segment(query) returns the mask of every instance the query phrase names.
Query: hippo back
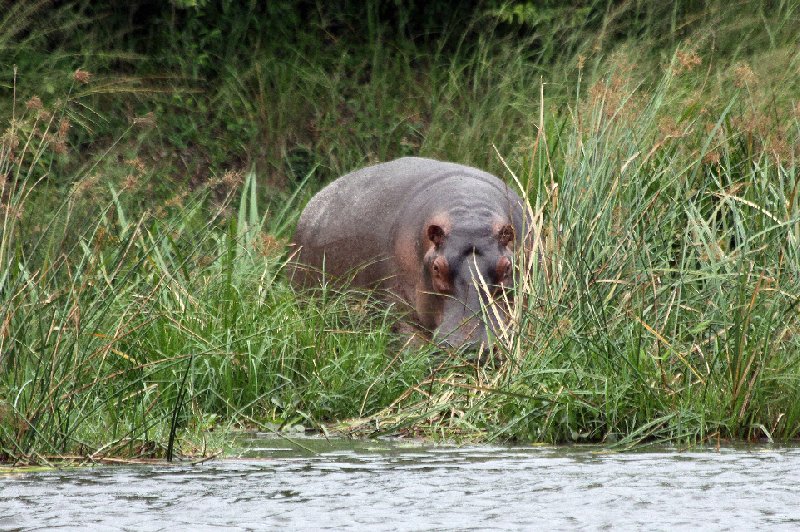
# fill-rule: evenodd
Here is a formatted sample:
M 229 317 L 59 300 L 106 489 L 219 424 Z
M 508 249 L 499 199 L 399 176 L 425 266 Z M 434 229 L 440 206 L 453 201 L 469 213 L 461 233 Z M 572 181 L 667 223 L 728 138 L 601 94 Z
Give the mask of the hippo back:
M 393 246 L 398 231 L 417 230 L 432 210 L 460 195 L 469 200 L 469 196 L 496 196 L 498 202 L 505 202 L 517 226 L 521 227 L 522 215 L 519 197 L 495 176 L 472 167 L 429 159 L 408 157 L 360 169 L 340 177 L 324 188 L 309 201 L 299 219 L 293 242 L 299 249 L 294 270 L 289 273 L 293 281 L 302 284 L 317 278 L 321 269 L 335 276 L 353 275 L 353 283 L 358 286 L 388 286 L 387 281 L 398 272 L 393 258 Z

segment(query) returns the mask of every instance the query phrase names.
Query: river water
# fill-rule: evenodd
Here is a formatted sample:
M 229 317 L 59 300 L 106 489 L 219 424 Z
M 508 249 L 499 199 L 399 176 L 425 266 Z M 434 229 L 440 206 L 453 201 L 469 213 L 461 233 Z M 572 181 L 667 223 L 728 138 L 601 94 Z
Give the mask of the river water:
M 34 529 L 163 530 L 309 530 L 353 528 L 367 530 L 417 530 L 446 529 L 469 530 L 602 529 L 609 528 L 661 530 L 686 529 L 800 529 L 800 447 L 752 447 L 683 451 L 671 449 L 613 454 L 594 447 L 551 447 L 427 446 L 416 443 L 331 441 L 305 438 L 297 441 L 304 449 L 284 439 L 253 438 L 245 442 L 247 449 L 234 459 L 215 460 L 198 465 L 109 466 L 48 472 L 0 475 L 0 530 Z

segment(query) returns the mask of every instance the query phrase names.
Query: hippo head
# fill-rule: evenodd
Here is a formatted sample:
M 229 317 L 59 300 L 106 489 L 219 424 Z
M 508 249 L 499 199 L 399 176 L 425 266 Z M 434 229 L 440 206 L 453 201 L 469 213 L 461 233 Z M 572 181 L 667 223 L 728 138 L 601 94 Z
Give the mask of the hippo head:
M 431 243 L 423 259 L 426 283 L 430 292 L 437 299 L 433 307 L 431 324 L 435 327 L 434 339 L 441 347 L 464 348 L 475 348 L 488 345 L 488 334 L 486 322 L 494 332 L 497 326 L 495 312 L 482 312 L 481 303 L 485 304 L 513 283 L 512 261 L 515 231 L 512 225 L 506 221 L 495 220 L 483 221 L 473 219 L 461 224 L 441 224 L 434 222 L 426 226 L 425 235 Z

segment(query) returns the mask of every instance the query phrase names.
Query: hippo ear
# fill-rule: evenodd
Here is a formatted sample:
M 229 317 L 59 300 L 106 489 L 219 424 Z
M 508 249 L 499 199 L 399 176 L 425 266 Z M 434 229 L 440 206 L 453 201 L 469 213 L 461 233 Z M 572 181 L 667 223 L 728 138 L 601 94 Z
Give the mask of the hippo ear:
M 515 236 L 515 231 L 512 225 L 507 224 L 500 228 L 498 234 L 498 238 L 502 246 L 507 246 L 510 242 L 514 240 Z
M 442 244 L 445 234 L 443 228 L 438 225 L 433 224 L 427 227 L 427 235 L 430 241 L 432 241 L 437 248 Z

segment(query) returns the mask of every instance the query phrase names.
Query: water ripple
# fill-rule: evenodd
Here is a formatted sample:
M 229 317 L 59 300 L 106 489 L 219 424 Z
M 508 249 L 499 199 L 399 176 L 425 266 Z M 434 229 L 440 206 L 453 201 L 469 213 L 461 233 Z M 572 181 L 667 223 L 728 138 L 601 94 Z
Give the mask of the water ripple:
M 0 529 L 29 529 L 42 528 L 124 530 L 163 530 L 177 528 L 247 530 L 260 529 L 329 530 L 355 527 L 373 530 L 494 530 L 547 528 L 645 528 L 659 531 L 687 527 L 716 530 L 764 527 L 790 530 L 800 526 L 800 449 L 790 447 L 681 452 L 667 451 L 620 454 L 599 453 L 585 448 L 425 447 L 377 443 L 316 443 L 317 454 L 301 452 L 279 442 L 259 440 L 238 460 L 220 460 L 199 465 L 110 467 L 0 477 Z

